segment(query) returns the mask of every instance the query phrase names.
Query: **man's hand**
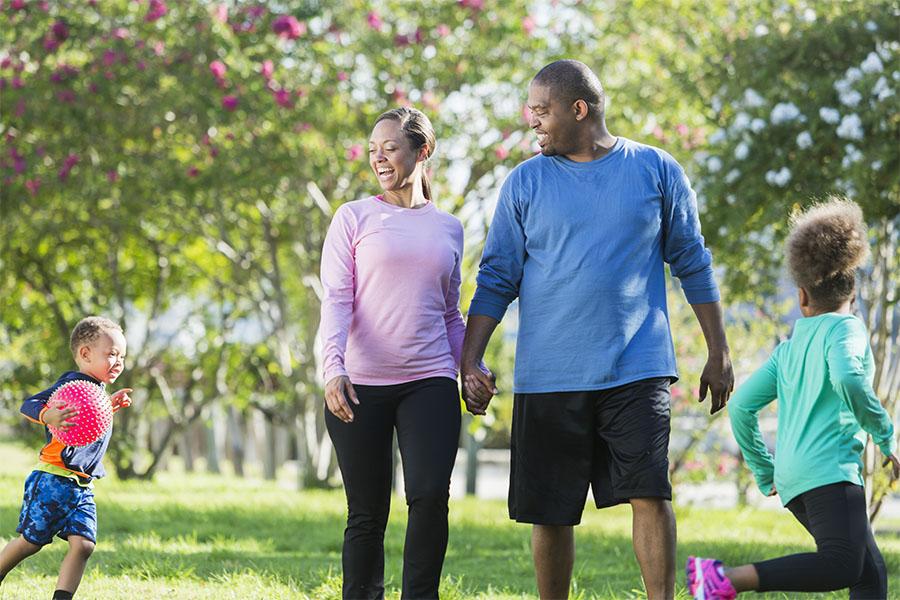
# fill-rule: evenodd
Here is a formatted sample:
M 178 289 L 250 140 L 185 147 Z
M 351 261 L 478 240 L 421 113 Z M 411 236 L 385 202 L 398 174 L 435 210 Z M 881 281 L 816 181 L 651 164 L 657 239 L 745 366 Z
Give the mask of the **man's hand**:
M 710 414 L 714 414 L 725 407 L 734 387 L 734 376 L 729 353 L 725 350 L 710 352 L 708 359 L 700 378 L 699 395 L 699 402 L 706 400 L 708 390 L 712 395 Z
M 112 407 L 114 413 L 123 408 L 129 407 L 133 401 L 128 394 L 134 390 L 130 388 L 123 388 L 110 396 Z
M 484 367 L 474 364 L 463 364 L 461 368 L 462 396 L 468 411 L 474 415 L 484 415 L 491 399 L 498 391 L 495 385 L 496 377 L 485 365 Z
M 77 425 L 77 422 L 70 420 L 77 416 L 78 412 L 75 408 L 67 407 L 61 408 L 48 408 L 42 415 L 43 424 L 55 427 L 62 430 L 66 430 Z
M 353 421 L 354 415 L 350 407 L 349 401 L 359 406 L 359 401 L 349 377 L 345 376 L 336 376 L 326 383 L 325 390 L 325 400 L 327 408 L 338 418 L 345 423 L 349 423 Z

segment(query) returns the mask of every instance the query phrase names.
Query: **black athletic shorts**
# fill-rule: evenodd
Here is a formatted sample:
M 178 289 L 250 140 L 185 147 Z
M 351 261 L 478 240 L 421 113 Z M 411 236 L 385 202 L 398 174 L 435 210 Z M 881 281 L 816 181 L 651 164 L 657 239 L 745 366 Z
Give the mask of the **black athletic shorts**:
M 525 394 L 515 394 L 512 425 L 509 517 L 519 522 L 547 525 L 575 525 L 580 522 L 590 483 L 597 508 L 602 508 L 626 502 L 633 498 L 659 498 L 671 500 L 671 486 L 668 475 L 668 449 L 670 430 L 670 378 L 663 377 L 637 381 L 614 388 L 596 391 Z

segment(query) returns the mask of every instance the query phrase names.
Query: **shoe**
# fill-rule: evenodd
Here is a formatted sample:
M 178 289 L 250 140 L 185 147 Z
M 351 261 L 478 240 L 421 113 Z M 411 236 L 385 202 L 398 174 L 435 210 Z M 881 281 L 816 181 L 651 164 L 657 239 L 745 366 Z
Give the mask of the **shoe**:
M 721 561 L 713 559 L 689 556 L 686 566 L 687 585 L 690 593 L 695 600 L 735 600 L 737 593 L 730 580 L 724 574 L 724 570 Z

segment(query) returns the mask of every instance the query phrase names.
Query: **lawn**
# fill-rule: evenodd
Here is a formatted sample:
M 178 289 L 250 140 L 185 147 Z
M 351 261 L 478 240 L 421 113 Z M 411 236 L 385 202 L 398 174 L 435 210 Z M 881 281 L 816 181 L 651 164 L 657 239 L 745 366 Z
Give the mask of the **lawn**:
M 96 600 L 146 599 L 331 599 L 340 597 L 340 554 L 345 506 L 342 491 L 295 492 L 271 482 L 204 475 L 162 474 L 152 483 L 102 480 L 96 486 L 100 528 L 98 544 L 77 597 Z M 442 598 L 536 598 L 528 543 L 529 528 L 508 521 L 503 502 L 466 499 L 451 503 L 451 536 L 442 585 Z M 707 510 L 679 507 L 679 565 L 689 553 L 720 556 L 730 563 L 812 549 L 811 539 L 785 512 L 749 510 Z M 630 543 L 630 509 L 622 507 L 601 512 L 588 508 L 584 522 L 577 530 L 578 553 L 575 569 L 572 598 L 643 598 L 639 574 Z M 0 587 L 1 600 L 49 598 L 66 545 L 59 539 L 48 548 L 18 566 Z M 36 456 L 36 450 L 0 443 L 0 530 L 5 541 L 14 535 L 21 499 L 22 484 Z M 398 599 L 405 516 L 403 501 L 397 498 L 386 538 L 386 579 L 389 598 Z M 900 538 L 882 536 L 879 541 L 889 568 L 892 589 L 900 591 Z M 846 592 L 809 597 L 846 598 Z M 679 571 L 679 598 L 687 597 Z M 747 597 L 787 598 L 780 594 Z

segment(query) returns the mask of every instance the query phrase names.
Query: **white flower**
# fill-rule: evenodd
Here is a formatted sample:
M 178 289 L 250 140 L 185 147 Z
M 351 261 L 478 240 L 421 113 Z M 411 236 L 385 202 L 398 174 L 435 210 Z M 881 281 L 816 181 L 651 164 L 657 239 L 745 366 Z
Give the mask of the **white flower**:
M 891 58 L 893 47 L 887 42 L 882 42 L 876 45 L 876 51 L 882 59 L 886 61 Z
M 865 29 L 868 31 L 872 32 L 877 31 L 877 25 L 874 21 L 870 20 L 865 23 Z
M 861 63 L 860 68 L 863 72 L 868 73 L 880 72 L 883 71 L 883 63 L 876 52 L 870 52 L 864 61 Z
M 838 110 L 833 108 L 827 107 L 823 107 L 819 109 L 819 114 L 823 121 L 830 124 L 835 124 L 839 122 L 840 118 L 840 114 Z
M 768 27 L 764 24 L 758 24 L 754 29 L 754 33 L 757 37 L 766 36 L 769 32 Z
M 800 112 L 797 106 L 792 103 L 777 103 L 772 111 L 770 118 L 773 124 L 779 124 L 788 122 L 793 120 L 800 116 Z
M 766 182 L 774 186 L 785 187 L 791 179 L 791 171 L 786 167 L 782 167 L 778 172 L 771 170 L 766 172 L 765 177 Z
M 847 144 L 844 149 L 845 155 L 842 160 L 842 166 L 845 170 L 855 163 L 858 162 L 862 159 L 862 152 L 856 148 L 853 144 Z
M 837 135 L 843 139 L 858 140 L 862 140 L 864 136 L 861 120 L 857 114 L 854 113 L 849 115 L 844 116 L 836 131 Z
M 802 16 L 803 20 L 808 23 L 815 22 L 817 17 L 815 12 L 812 8 L 807 8 L 804 12 Z
M 742 141 L 735 148 L 734 155 L 736 159 L 741 160 L 745 159 L 749 154 L 749 148 L 748 144 Z
M 859 102 L 862 98 L 861 94 L 855 90 L 850 90 L 845 92 L 841 92 L 839 96 L 841 103 L 847 106 L 851 107 L 855 107 Z
M 876 160 L 871 163 L 871 168 L 876 171 L 880 170 L 883 164 L 881 160 Z
M 845 79 L 837 79 L 833 85 L 834 89 L 839 93 L 843 93 L 851 90 L 852 88 L 851 82 Z
M 758 133 L 764 129 L 767 123 L 762 119 L 758 118 L 755 118 L 751 121 L 750 128 L 754 133 Z
M 707 170 L 712 173 L 715 173 L 721 170 L 722 166 L 722 161 L 718 157 L 714 156 L 708 159 L 706 163 Z
M 740 172 L 736 169 L 732 169 L 726 174 L 725 179 L 726 184 L 730 184 L 737 180 L 740 176 Z
M 796 141 L 799 148 L 804 149 L 808 148 L 812 145 L 813 141 L 811 135 L 808 131 L 804 131 L 797 136 Z
M 742 131 L 748 127 L 751 120 L 748 114 L 744 112 L 739 112 L 735 117 L 731 127 L 731 130 L 738 132 Z
M 765 105 L 765 99 L 757 92 L 751 88 L 747 88 L 744 93 L 743 98 L 743 102 L 746 107 L 751 108 L 760 107 Z
M 715 113 L 720 113 L 722 106 L 722 100 L 718 95 L 714 95 L 711 99 L 711 107 Z
M 853 83 L 859 80 L 862 76 L 862 72 L 859 68 L 855 67 L 851 67 L 846 70 L 845 74 L 845 78 L 849 83 Z
M 708 139 L 708 143 L 712 145 L 716 145 L 720 143 L 725 140 L 727 136 L 725 130 L 719 127 Z
M 878 80 L 873 88 L 872 93 L 879 101 L 883 101 L 885 99 L 894 95 L 894 90 L 889 87 L 887 79 L 882 75 Z

